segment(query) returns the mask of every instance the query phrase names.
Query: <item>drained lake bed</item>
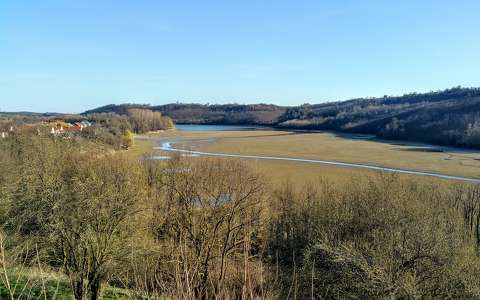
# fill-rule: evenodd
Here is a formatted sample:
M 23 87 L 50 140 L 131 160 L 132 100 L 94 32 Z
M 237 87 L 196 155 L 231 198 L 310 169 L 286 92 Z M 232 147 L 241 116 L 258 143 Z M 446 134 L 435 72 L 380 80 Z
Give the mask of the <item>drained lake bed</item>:
M 190 155 L 243 159 L 263 170 L 267 176 L 279 180 L 298 177 L 300 182 L 314 176 L 330 177 L 336 180 L 353 172 L 359 174 L 377 172 L 387 172 L 419 177 L 419 176 L 480 183 L 480 152 L 475 150 L 405 142 L 376 140 L 373 136 L 339 135 L 329 132 L 294 132 L 245 126 L 189 125 L 178 125 L 177 131 L 168 131 L 152 135 L 138 136 L 137 140 L 148 139 L 160 156 L 169 157 L 175 152 L 185 155 Z

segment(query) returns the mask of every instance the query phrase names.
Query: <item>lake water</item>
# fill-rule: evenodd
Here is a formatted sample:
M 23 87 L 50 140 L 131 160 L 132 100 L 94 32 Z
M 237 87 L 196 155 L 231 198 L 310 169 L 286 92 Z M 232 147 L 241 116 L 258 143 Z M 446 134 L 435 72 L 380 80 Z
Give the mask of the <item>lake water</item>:
M 259 129 L 263 127 L 255 126 L 251 126 L 245 125 L 247 126 L 237 125 L 210 125 L 190 124 L 176 124 L 176 129 L 180 131 L 233 131 L 252 130 Z

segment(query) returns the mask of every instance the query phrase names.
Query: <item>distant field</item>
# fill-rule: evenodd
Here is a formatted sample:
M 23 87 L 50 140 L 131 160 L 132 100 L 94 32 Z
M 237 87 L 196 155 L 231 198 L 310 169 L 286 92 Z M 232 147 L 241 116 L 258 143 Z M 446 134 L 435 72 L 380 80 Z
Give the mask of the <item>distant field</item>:
M 176 145 L 185 148 L 189 148 L 201 151 L 240 154 L 330 160 L 353 163 L 362 163 L 396 168 L 444 173 L 454 175 L 473 177 L 480 177 L 480 152 L 453 148 L 437 147 L 408 143 L 393 143 L 370 140 L 365 140 L 329 133 L 297 133 L 278 131 L 258 130 L 260 131 L 223 131 L 201 132 L 169 131 L 148 135 L 149 141 L 136 138 L 136 145 L 130 152 L 138 154 L 149 150 L 163 139 L 177 139 L 183 141 Z M 255 160 L 249 160 L 249 164 L 260 170 L 274 183 L 280 183 L 288 179 L 294 182 L 304 182 L 308 180 L 314 180 L 318 177 L 325 177 L 335 180 L 344 180 L 349 177 L 372 173 L 372 171 L 360 170 L 295 162 Z

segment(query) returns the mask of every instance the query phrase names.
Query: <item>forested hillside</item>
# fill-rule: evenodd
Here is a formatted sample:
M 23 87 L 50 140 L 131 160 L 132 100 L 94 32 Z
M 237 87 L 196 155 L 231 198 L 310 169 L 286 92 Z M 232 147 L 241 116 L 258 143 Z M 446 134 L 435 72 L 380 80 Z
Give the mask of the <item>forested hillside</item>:
M 289 108 L 283 116 L 277 126 L 292 128 L 310 129 L 333 130 L 348 132 L 374 134 L 381 138 L 409 140 L 459 146 L 480 147 L 480 123 L 478 122 L 480 114 L 480 89 L 454 88 L 442 91 L 420 94 L 413 93 L 398 97 L 391 97 L 364 99 L 357 99 L 346 101 L 312 105 L 307 104 L 302 106 Z
M 456 146 L 480 147 L 480 88 L 465 88 L 457 87 L 441 91 L 420 94 L 414 93 L 401 96 L 385 96 L 381 98 L 362 98 L 336 102 L 329 102 L 321 104 L 306 104 L 294 107 L 282 107 L 268 104 L 248 105 L 231 104 L 221 105 L 181 104 L 171 104 L 155 106 L 131 104 L 117 105 L 109 105 L 92 110 L 85 113 L 102 112 L 114 112 L 118 114 L 127 114 L 131 108 L 147 108 L 161 113 L 172 118 L 176 123 L 209 124 L 227 124 L 270 125 L 281 128 L 311 130 L 330 130 L 355 133 L 373 134 L 380 138 L 408 140 Z
M 213 105 L 203 104 L 188 104 L 177 103 L 155 106 L 151 106 L 144 104 L 134 104 L 108 105 L 84 112 L 84 114 L 103 112 L 113 112 L 119 114 L 127 114 L 128 110 L 134 108 L 142 108 L 160 112 L 165 115 L 171 117 L 176 123 L 193 124 L 246 124 L 269 125 L 274 125 L 278 123 L 281 116 L 286 112 L 287 108 L 269 104 L 242 105 L 238 104 Z

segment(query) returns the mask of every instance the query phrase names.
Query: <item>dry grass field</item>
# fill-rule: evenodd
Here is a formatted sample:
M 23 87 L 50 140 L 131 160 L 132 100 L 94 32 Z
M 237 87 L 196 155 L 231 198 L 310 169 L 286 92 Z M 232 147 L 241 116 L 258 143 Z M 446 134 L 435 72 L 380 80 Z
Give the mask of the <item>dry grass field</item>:
M 442 147 L 433 147 L 425 145 L 406 143 L 385 142 L 373 140 L 364 140 L 349 136 L 342 136 L 331 133 L 297 133 L 281 131 L 258 130 L 254 131 L 166 131 L 137 137 L 135 146 L 130 150 L 134 156 L 149 151 L 163 140 L 174 140 L 178 142 L 177 147 L 201 151 L 264 156 L 277 156 L 310 159 L 332 160 L 353 163 L 360 163 L 412 170 L 425 171 L 472 177 L 480 177 L 480 152 L 461 149 Z M 341 181 L 352 176 L 360 176 L 373 173 L 371 171 L 287 161 L 249 160 L 249 164 L 266 174 L 272 182 L 278 184 L 288 179 L 296 183 L 302 183 L 308 180 L 314 180 L 318 177 L 326 177 L 336 181 Z M 436 180 L 432 179 L 422 178 L 426 180 Z

